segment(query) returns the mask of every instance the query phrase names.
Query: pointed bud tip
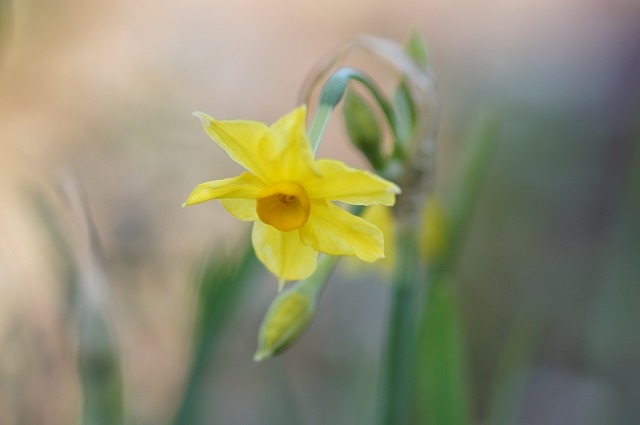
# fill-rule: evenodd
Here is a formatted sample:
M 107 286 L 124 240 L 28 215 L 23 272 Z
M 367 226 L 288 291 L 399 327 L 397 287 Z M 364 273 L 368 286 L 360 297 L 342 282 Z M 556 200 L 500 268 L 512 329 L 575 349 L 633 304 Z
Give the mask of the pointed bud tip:
M 205 113 L 198 111 L 193 111 L 192 114 L 192 116 L 194 116 L 198 118 L 202 123 L 205 123 L 207 118 L 207 116 Z
M 253 358 L 254 362 L 256 362 L 257 363 L 272 357 L 273 353 L 271 351 L 264 349 L 259 349 L 255 354 Z

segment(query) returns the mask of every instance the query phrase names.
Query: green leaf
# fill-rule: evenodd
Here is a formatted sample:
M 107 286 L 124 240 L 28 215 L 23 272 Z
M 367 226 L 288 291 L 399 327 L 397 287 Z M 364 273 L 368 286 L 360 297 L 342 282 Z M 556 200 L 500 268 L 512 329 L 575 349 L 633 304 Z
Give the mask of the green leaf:
M 251 244 L 247 241 L 242 243 L 237 252 L 230 253 L 210 253 L 210 257 L 204 265 L 199 281 L 198 306 L 194 344 L 198 350 L 206 350 L 210 340 L 216 337 L 223 327 L 242 291 L 246 282 L 252 273 L 259 268 Z
M 82 423 L 88 425 L 121 425 L 127 422 L 126 417 L 120 354 L 115 333 L 108 313 L 107 304 L 110 294 L 103 253 L 86 198 L 81 186 L 72 176 L 63 174 L 59 182 L 68 205 L 74 229 L 77 239 L 69 239 L 67 228 L 62 226 L 61 217 L 45 194 L 37 190 L 33 192 L 34 205 L 44 224 L 46 231 L 63 263 L 64 280 L 66 284 L 68 309 L 77 328 L 77 363 L 82 401 Z
M 381 152 L 381 144 L 382 134 L 378 120 L 375 114 L 365 100 L 353 90 L 348 90 L 343 107 L 343 115 L 347 132 L 351 141 L 366 157 L 375 169 L 379 169 L 383 166 L 384 162 Z
M 485 178 L 490 168 L 499 138 L 498 139 L 499 122 L 496 116 L 488 112 L 482 112 L 472 127 L 469 139 L 465 148 L 465 153 L 460 163 L 456 178 L 450 192 L 452 196 L 450 203 L 450 237 L 446 250 L 436 263 L 432 264 L 432 268 L 450 272 L 455 266 L 457 260 L 463 248 L 477 201 L 484 187 Z
M 428 289 L 426 310 L 421 323 L 419 338 L 421 345 L 419 349 L 418 375 L 416 380 L 415 413 L 418 417 L 416 423 L 456 425 L 465 425 L 470 423 L 470 410 L 469 385 L 460 316 L 452 280 L 446 275 L 433 275 L 428 285 Z
M 124 410 L 124 398 L 122 390 L 122 381 L 120 361 L 114 337 L 109 326 L 101 312 L 93 308 L 87 306 L 79 317 L 78 356 L 78 368 L 82 386 L 83 408 L 83 424 L 90 425 L 116 425 L 125 423 Z
M 212 254 L 206 264 L 199 280 L 198 309 L 195 327 L 193 357 L 183 397 L 173 422 L 175 425 L 184 424 L 194 425 L 205 423 L 201 413 L 202 407 L 211 401 L 207 399 L 206 386 L 206 380 L 210 378 L 209 369 L 213 364 L 212 359 L 225 330 L 225 326 L 228 322 L 240 299 L 259 266 L 248 238 L 241 245 L 236 253 L 230 254 L 217 252 Z

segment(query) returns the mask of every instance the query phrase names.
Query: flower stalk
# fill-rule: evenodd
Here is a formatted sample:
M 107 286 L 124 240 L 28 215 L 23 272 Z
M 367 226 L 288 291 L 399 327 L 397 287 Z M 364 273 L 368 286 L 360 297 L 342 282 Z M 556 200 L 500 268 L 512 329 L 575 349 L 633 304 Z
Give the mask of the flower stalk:
M 342 67 L 335 71 L 329 78 L 322 89 L 318 103 L 318 107 L 309 131 L 309 138 L 311 142 L 314 154 L 319 147 L 319 143 L 323 135 L 331 115 L 346 91 L 349 80 L 355 80 L 362 84 L 371 94 L 376 102 L 380 107 L 386 119 L 394 141 L 394 156 L 401 156 L 401 145 L 397 128 L 397 120 L 394 109 L 388 101 L 383 93 L 374 83 L 369 77 L 357 69 L 349 67 Z
M 371 163 L 379 174 L 401 184 L 404 190 L 394 211 L 398 225 L 396 263 L 391 293 L 390 308 L 380 385 L 380 398 L 378 416 L 378 424 L 398 424 L 407 422 L 412 394 L 412 376 L 416 363 L 414 357 L 418 316 L 422 305 L 421 297 L 417 296 L 424 281 L 420 259 L 418 238 L 416 230 L 419 226 L 425 197 L 433 187 L 435 166 L 434 148 L 439 118 L 439 103 L 422 44 L 410 43 L 409 53 L 393 42 L 365 35 L 342 47 L 326 63 L 321 63 L 311 75 L 303 93 L 303 98 L 308 98 L 313 88 L 343 56 L 353 50 L 362 49 L 385 61 L 401 74 L 401 82 L 398 89 L 402 95 L 395 98 L 405 102 L 392 104 L 370 79 L 359 71 L 348 67 L 340 68 L 329 76 L 321 92 L 317 112 L 311 127 L 310 136 L 315 153 L 331 113 L 344 94 L 349 78 L 358 81 L 368 90 L 385 118 L 393 140 L 393 148 L 390 156 L 383 158 L 380 164 Z M 371 162 L 370 146 L 366 146 L 351 137 L 354 143 Z M 344 119 L 350 119 L 347 112 Z

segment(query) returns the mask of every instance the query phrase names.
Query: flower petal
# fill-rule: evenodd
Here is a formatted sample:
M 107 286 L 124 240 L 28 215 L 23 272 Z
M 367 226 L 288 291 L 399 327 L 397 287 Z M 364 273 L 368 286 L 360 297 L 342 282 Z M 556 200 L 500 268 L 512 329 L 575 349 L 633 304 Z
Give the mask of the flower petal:
M 278 181 L 288 181 L 297 182 L 305 180 L 309 174 L 320 175 L 314 164 L 314 159 L 310 143 L 306 135 L 306 106 L 302 105 L 282 117 L 270 127 L 268 133 L 260 144 L 260 154 L 267 162 L 279 164 L 271 170 Z
M 254 121 L 232 120 L 223 121 L 215 120 L 205 113 L 199 112 L 192 113 L 200 119 L 207 134 L 221 147 L 222 147 L 233 160 L 265 181 L 270 181 L 269 176 L 269 170 L 272 166 L 263 159 L 259 153 L 259 146 L 262 140 L 268 131 L 268 127 L 263 123 Z
M 395 184 L 365 170 L 360 170 L 349 167 L 340 161 L 323 159 L 315 162 L 323 177 L 311 178 L 304 182 L 304 187 L 310 198 L 325 199 L 332 201 L 339 201 L 356 205 L 364 205 L 381 204 L 390 206 L 395 204 L 395 195 L 401 192 L 400 188 Z
M 281 283 L 290 280 L 298 280 L 303 279 L 311 275 L 316 270 L 318 252 L 312 248 L 303 244 L 300 239 L 298 230 L 287 232 L 282 232 L 258 220 L 254 224 L 252 235 L 252 241 L 254 249 L 259 260 L 274 274 L 278 277 Z
M 354 255 L 366 262 L 371 262 L 384 257 L 384 242 L 382 232 L 375 226 L 361 218 L 353 215 L 329 202 L 322 200 L 312 200 L 311 213 L 306 225 L 299 230 L 302 242 L 321 252 L 333 255 Z
M 230 199 L 219 199 L 224 208 L 232 215 L 240 220 L 247 221 L 253 221 L 258 220 L 258 217 L 256 209 L 256 199 Z
M 242 175 L 232 178 L 207 182 L 199 185 L 196 188 L 189 196 L 183 206 L 187 206 L 203 202 L 214 199 L 227 198 L 255 199 L 260 191 L 265 187 L 261 180 L 251 173 L 243 173 Z

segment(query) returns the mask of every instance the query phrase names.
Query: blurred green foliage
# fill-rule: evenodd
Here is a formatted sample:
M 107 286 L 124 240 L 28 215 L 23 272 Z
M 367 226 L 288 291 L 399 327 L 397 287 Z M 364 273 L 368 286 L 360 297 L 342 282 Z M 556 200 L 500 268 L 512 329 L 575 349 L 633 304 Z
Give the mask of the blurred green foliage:
M 229 318 L 236 308 L 240 297 L 251 283 L 251 279 L 256 277 L 256 271 L 260 266 L 250 244 L 243 239 L 236 252 L 229 254 L 215 250 L 205 262 L 201 276 L 198 280 L 198 304 L 193 341 L 193 353 L 183 397 L 174 420 L 175 425 L 187 424 L 192 425 L 213 423 L 211 418 L 204 413 L 203 407 L 211 403 L 205 390 L 209 369 L 216 366 L 213 360 L 215 351 L 224 339 L 225 325 L 229 323 Z
M 61 282 L 65 286 L 70 338 L 77 341 L 77 364 L 81 390 L 82 413 L 80 423 L 84 425 L 123 425 L 127 423 L 124 401 L 124 386 L 122 376 L 120 354 L 107 308 L 110 296 L 106 280 L 104 258 L 85 196 L 78 184 L 68 175 L 65 180 L 64 193 L 67 206 L 77 228 L 70 232 L 63 224 L 65 216 L 53 206 L 49 196 L 35 188 L 30 192 L 34 207 L 48 236 L 56 248 L 56 252 L 62 265 Z

